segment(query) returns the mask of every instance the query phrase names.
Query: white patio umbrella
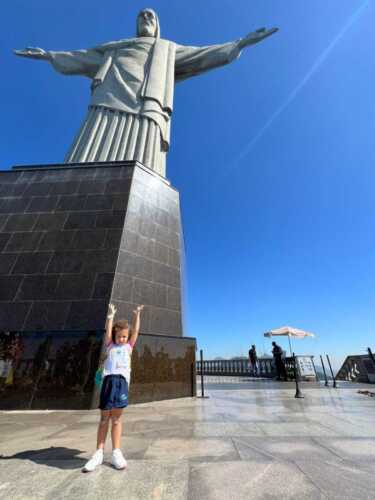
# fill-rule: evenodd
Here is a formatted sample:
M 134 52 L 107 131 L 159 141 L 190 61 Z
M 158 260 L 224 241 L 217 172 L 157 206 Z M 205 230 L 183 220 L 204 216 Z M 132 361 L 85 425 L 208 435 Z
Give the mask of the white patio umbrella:
M 314 333 L 309 332 L 299 329 L 288 326 L 282 326 L 284 327 L 277 328 L 264 333 L 264 336 L 270 338 L 274 336 L 287 336 L 289 341 L 290 352 L 292 356 L 291 337 L 300 338 L 311 337 L 315 337 Z

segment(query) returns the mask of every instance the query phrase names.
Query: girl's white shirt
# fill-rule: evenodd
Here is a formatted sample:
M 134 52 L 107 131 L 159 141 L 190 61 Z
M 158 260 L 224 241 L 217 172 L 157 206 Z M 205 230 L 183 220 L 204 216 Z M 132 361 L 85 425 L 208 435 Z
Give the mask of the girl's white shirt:
M 107 346 L 107 356 L 103 368 L 103 377 L 110 375 L 122 375 L 127 381 L 130 385 L 131 365 L 131 355 L 133 347 L 129 341 L 128 343 L 121 345 L 116 344 L 112 343 Z

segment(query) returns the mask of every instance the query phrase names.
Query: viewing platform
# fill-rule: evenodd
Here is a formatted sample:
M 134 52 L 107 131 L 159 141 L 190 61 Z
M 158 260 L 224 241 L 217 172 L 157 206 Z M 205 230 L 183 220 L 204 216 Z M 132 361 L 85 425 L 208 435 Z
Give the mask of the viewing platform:
M 189 398 L 132 405 L 125 411 L 123 449 L 128 462 L 127 471 L 116 471 L 109 465 L 110 447 L 108 442 L 105 458 L 107 462 L 90 474 L 81 474 L 81 468 L 94 450 L 99 411 L 64 411 L 0 412 L 0 498 L 23 499 L 116 499 L 120 498 L 177 500 L 216 499 L 230 500 L 249 499 L 373 499 L 375 486 L 375 399 L 359 394 L 358 390 L 370 386 L 340 382 L 338 389 L 326 388 L 318 383 L 301 383 L 304 399 L 294 399 L 295 384 L 242 377 L 205 377 L 207 399 Z

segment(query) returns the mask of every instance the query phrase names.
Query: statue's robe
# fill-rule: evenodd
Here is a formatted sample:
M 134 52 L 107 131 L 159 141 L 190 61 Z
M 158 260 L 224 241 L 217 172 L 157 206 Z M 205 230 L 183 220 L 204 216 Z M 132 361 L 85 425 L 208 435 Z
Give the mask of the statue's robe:
M 108 43 L 91 49 L 66 52 L 49 52 L 51 63 L 58 72 L 69 75 L 81 75 L 92 79 L 92 95 L 88 114 L 64 162 L 79 162 L 137 160 L 165 177 L 165 158 L 169 148 L 170 138 L 170 125 L 173 108 L 174 83 L 229 63 L 239 56 L 240 52 L 237 42 L 204 47 L 194 47 L 182 46 L 163 39 L 148 37 L 140 37 Z

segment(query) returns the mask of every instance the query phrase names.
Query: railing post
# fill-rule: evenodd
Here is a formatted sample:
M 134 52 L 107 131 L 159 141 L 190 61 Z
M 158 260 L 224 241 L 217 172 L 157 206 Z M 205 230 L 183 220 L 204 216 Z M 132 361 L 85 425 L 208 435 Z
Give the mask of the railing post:
M 293 358 L 294 372 L 296 389 L 295 398 L 304 398 L 301 391 L 300 391 L 298 378 L 298 372 L 297 367 L 295 354 L 293 352 Z
M 204 395 L 204 379 L 203 375 L 204 367 L 203 355 L 203 351 L 201 348 L 200 352 L 200 356 L 201 370 L 201 396 L 203 399 Z
M 313 358 L 314 357 L 311 357 L 311 361 L 314 369 L 315 375 L 315 380 L 317 380 L 317 374 L 315 364 Z
M 328 354 L 326 356 L 329 366 L 333 380 L 333 388 L 337 388 L 336 380 L 334 375 L 333 372 L 330 360 Z
M 368 347 L 368 350 L 367 348 L 370 357 L 375 367 L 375 358 L 370 347 Z
M 329 387 L 328 381 L 326 373 L 325 366 L 323 360 L 322 355 L 320 355 L 321 362 L 323 370 L 325 381 L 325 387 Z
M 208 396 L 205 396 L 204 391 L 204 373 L 207 369 L 208 370 L 209 363 L 205 362 L 203 359 L 203 351 L 201 348 L 200 353 L 200 364 L 201 368 L 200 372 L 201 380 L 201 398 L 208 398 Z

